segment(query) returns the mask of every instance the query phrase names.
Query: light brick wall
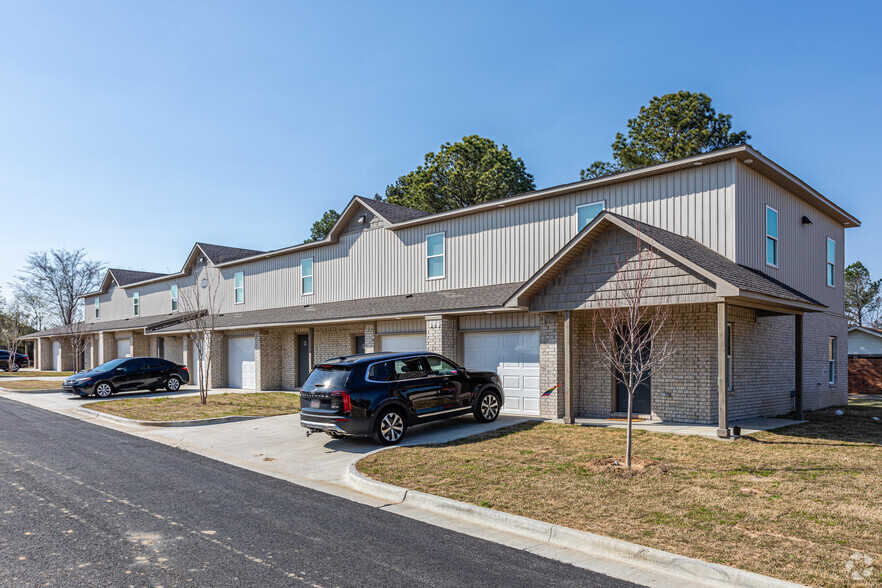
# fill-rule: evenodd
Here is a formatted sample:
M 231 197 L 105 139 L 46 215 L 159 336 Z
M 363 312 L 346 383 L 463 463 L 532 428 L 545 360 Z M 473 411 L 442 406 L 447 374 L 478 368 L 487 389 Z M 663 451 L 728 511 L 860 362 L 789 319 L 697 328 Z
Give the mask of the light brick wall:
M 38 343 L 39 347 L 38 363 L 37 368 L 43 371 L 50 371 L 53 369 L 52 346 L 52 340 L 48 338 L 41 338 Z
M 336 357 L 353 354 L 355 350 L 355 337 L 365 335 L 365 324 L 353 324 L 351 325 L 340 325 L 321 327 L 316 327 L 314 331 L 314 359 L 315 363 Z
M 297 339 L 299 334 L 304 334 L 306 330 L 284 329 L 279 333 L 279 339 L 281 358 L 281 379 L 280 388 L 283 390 L 294 390 L 297 386 L 297 372 L 298 350 Z
M 256 333 L 254 338 L 255 356 L 255 383 L 257 391 L 270 390 L 279 390 L 282 386 L 282 364 L 283 360 L 282 347 L 282 333 L 278 330 L 261 330 Z
M 116 347 L 114 335 L 113 333 L 100 332 L 99 337 L 99 345 L 100 363 L 104 363 L 116 358 Z
M 372 353 L 375 351 L 376 339 L 376 323 L 366 323 L 365 326 L 365 330 L 364 334 L 365 338 L 365 353 Z
M 804 374 L 803 379 L 804 401 L 804 410 L 816 410 L 827 407 L 845 405 L 848 401 L 848 351 L 847 334 L 848 326 L 846 317 L 831 313 L 811 313 L 804 316 Z M 835 371 L 836 381 L 834 385 L 828 384 L 828 339 L 831 335 L 836 337 L 836 356 Z
M 539 314 L 540 342 L 540 393 L 564 382 L 564 328 L 562 316 L 558 313 Z M 561 418 L 564 414 L 564 386 L 560 386 L 548 396 L 540 397 L 540 416 L 547 418 Z
M 152 337 L 147 336 L 141 333 L 133 332 L 132 335 L 132 351 L 133 357 L 141 357 L 153 355 L 153 350 L 155 343 L 151 342 Z
M 426 337 L 427 351 L 440 354 L 451 359 L 456 359 L 457 322 L 456 318 L 445 317 L 433 315 L 426 317 Z
M 205 349 L 207 349 L 211 359 L 209 368 L 210 372 L 207 381 L 209 388 L 221 388 L 227 386 L 226 363 L 226 347 L 224 335 L 220 332 L 216 331 L 209 336 Z

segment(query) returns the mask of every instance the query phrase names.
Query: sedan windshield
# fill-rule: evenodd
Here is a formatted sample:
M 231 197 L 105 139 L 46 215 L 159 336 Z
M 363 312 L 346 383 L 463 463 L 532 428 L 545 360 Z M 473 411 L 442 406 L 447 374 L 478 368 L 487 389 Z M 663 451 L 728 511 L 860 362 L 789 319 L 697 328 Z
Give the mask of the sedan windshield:
M 117 367 L 127 360 L 125 359 L 115 359 L 110 361 L 93 368 L 93 371 L 105 371 L 113 369 Z

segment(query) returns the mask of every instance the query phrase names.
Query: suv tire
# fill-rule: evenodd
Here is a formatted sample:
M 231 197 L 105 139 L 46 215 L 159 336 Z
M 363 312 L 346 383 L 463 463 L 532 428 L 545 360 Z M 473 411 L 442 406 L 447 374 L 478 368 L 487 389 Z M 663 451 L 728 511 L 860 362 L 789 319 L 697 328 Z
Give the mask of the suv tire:
M 498 417 L 501 409 L 500 395 L 495 390 L 491 389 L 483 392 L 479 397 L 473 410 L 474 418 L 481 423 L 487 423 L 495 421 Z
M 394 445 L 400 443 L 406 433 L 407 427 L 407 423 L 406 418 L 402 411 L 396 408 L 389 408 L 380 413 L 375 422 L 374 431 L 373 436 L 378 443 L 385 445 Z

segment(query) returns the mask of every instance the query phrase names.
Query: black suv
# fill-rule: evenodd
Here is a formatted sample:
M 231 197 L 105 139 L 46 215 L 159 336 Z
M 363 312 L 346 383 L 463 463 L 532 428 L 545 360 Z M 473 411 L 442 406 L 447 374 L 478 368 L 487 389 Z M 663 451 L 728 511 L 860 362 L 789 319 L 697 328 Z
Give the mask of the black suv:
M 346 435 L 372 435 L 381 444 L 392 445 L 400 442 L 409 426 L 472 413 L 479 422 L 491 422 L 497 419 L 504 400 L 500 378 L 496 373 L 466 370 L 443 356 L 424 352 L 410 353 L 376 353 L 340 357 L 323 362 L 315 367 L 301 389 L 301 426 L 308 429 L 307 433 L 324 432 L 335 437 Z
M 186 367 L 160 358 L 144 357 L 114 359 L 88 371 L 78 373 L 66 379 L 61 389 L 65 392 L 77 394 L 84 397 L 93 394 L 100 398 L 105 398 L 116 392 L 128 390 L 143 389 L 154 391 L 162 387 L 173 392 L 179 390 L 182 385 L 189 382 L 189 374 Z
M 16 372 L 22 367 L 27 367 L 29 364 L 29 358 L 27 354 L 15 353 L 14 360 L 10 367 L 9 357 L 10 355 L 8 350 L 0 350 L 0 370 Z

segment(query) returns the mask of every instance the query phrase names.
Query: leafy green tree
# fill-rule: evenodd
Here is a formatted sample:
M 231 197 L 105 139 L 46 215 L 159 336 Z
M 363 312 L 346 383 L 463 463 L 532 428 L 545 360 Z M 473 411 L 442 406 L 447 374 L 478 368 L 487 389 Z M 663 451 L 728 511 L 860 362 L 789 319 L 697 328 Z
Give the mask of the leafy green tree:
M 473 135 L 464 137 L 460 142 L 443 144 L 437 153 L 426 153 L 424 163 L 415 170 L 399 178 L 386 188 L 386 200 L 390 203 L 435 213 L 490 201 L 530 191 L 535 189 L 532 175 L 528 173 L 522 158 L 515 158 L 506 145 L 498 146 L 492 140 Z
M 732 132 L 731 114 L 718 114 L 712 106 L 710 97 L 703 93 L 680 91 L 658 97 L 653 97 L 648 106 L 641 107 L 638 116 L 629 120 L 627 136 L 618 132 L 612 146 L 614 163 L 597 161 L 579 173 L 582 179 L 587 179 L 675 160 L 718 149 L 744 144 L 751 138 L 746 131 Z
M 850 324 L 860 326 L 873 326 L 874 318 L 878 316 L 878 312 L 882 306 L 882 297 L 880 297 L 880 288 L 882 288 L 882 280 L 872 280 L 869 270 L 858 260 L 846 267 L 845 274 L 845 312 L 849 320 Z
M 341 215 L 332 209 L 327 211 L 322 215 L 321 219 L 313 223 L 310 237 L 303 242 L 311 242 L 320 240 L 326 237 L 340 216 Z

